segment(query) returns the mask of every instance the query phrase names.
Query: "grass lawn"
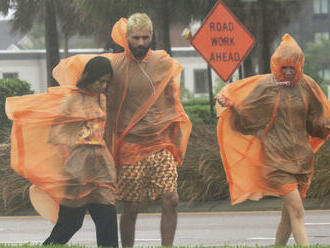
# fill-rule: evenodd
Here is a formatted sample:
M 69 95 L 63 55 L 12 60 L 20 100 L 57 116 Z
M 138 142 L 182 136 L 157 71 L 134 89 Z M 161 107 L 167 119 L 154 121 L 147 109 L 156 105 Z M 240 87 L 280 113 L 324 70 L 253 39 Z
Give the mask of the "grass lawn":
M 66 247 L 75 248 L 87 248 L 87 246 L 81 246 L 73 245 L 75 246 L 63 245 L 50 245 L 46 246 L 38 245 L 25 244 L 19 245 L 13 245 L 1 244 L 0 242 L 0 248 L 32 248 L 36 247 L 43 248 L 47 247 L 48 248 L 62 248 Z M 273 247 L 277 248 L 275 246 L 210 246 L 209 248 L 213 248 L 217 247 L 222 248 L 253 248 L 251 247 L 259 248 L 266 247 L 268 248 Z M 207 246 L 175 246 L 172 248 L 208 248 Z M 330 245 L 311 245 L 310 248 L 330 248 Z M 278 247 L 278 248 L 282 248 L 289 247 L 294 248 L 303 247 L 301 246 L 287 246 L 283 247 Z M 147 248 L 161 248 L 161 246 L 159 246 L 151 247 L 151 246 Z M 135 248 L 140 248 L 137 246 L 135 246 Z

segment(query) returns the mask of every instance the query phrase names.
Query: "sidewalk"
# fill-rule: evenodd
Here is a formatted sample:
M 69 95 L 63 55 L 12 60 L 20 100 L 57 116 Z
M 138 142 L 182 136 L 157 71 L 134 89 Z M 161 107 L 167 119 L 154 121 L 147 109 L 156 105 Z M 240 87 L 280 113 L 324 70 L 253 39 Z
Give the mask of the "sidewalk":
M 179 202 L 178 209 L 177 207 L 178 212 L 211 212 L 234 211 L 277 211 L 281 210 L 281 200 L 278 198 L 265 198 L 259 201 L 248 201 L 232 206 L 229 200 L 218 201 L 198 202 Z M 330 209 L 330 201 L 328 200 L 304 199 L 304 206 L 306 210 L 311 210 Z M 141 209 L 141 212 L 146 213 L 161 212 L 161 208 L 159 204 L 151 203 L 147 204 L 144 204 Z
M 281 200 L 278 198 L 265 198 L 259 201 L 248 201 L 232 206 L 229 200 L 216 201 L 200 202 L 179 202 L 177 209 L 179 213 L 190 212 L 213 212 L 246 211 L 277 211 L 281 210 Z M 330 201 L 328 200 L 304 199 L 304 206 L 306 210 L 330 210 Z M 141 205 L 140 213 L 161 213 L 161 208 L 160 203 L 154 202 L 147 202 Z M 27 209 L 11 215 L 22 216 L 26 215 L 31 216 L 38 214 L 32 209 Z M 118 203 L 118 213 L 120 213 L 121 206 Z M 4 215 L 0 213 L 0 216 Z

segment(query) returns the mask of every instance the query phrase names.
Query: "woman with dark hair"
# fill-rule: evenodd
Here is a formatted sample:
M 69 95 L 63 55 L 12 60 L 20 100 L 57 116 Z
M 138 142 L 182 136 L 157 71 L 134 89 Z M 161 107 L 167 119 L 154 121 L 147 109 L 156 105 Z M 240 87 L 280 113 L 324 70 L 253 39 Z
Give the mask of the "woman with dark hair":
M 14 154 L 19 154 L 17 160 L 13 155 L 12 167 L 21 175 L 30 180 L 33 184 L 30 190 L 30 198 L 33 205 L 38 212 L 56 223 L 50 235 L 43 244 L 66 244 L 82 225 L 85 214 L 88 210 L 96 227 L 97 246 L 118 247 L 117 217 L 115 204 L 116 186 L 116 173 L 113 159 L 103 139 L 103 135 L 105 120 L 105 91 L 110 85 L 113 73 L 110 60 L 100 55 L 89 60 L 86 64 L 80 78 L 76 84 L 70 87 L 65 86 L 50 88 L 46 94 L 33 95 L 26 97 L 7 99 L 7 113 L 14 121 L 12 141 Z M 25 102 L 25 107 L 16 104 L 21 101 Z M 29 158 L 34 149 L 34 159 Z
M 113 75 L 113 72 L 112 67 L 110 61 L 106 58 L 101 56 L 97 56 L 89 60 L 86 65 L 84 69 L 81 77 L 77 84 L 77 88 L 83 89 L 87 87 L 88 85 L 92 84 L 98 80 L 102 83 L 106 83 L 106 86 L 108 86 Z M 107 79 L 101 79 L 101 76 L 105 77 Z M 103 91 L 99 93 L 104 93 Z
M 65 190 L 68 197 L 62 200 L 60 204 L 58 219 L 50 235 L 43 244 L 65 244 L 81 226 L 84 218 L 85 212 L 89 212 L 96 226 L 97 242 L 98 246 L 118 246 L 116 209 L 114 205 L 115 173 L 114 163 L 110 154 L 107 149 L 103 140 L 104 121 L 104 116 L 80 122 L 71 122 L 52 126 L 49 138 L 49 142 L 55 144 L 62 145 L 64 150 L 69 154 L 64 167 L 65 173 L 70 179 Z M 61 112 L 66 115 L 70 115 L 74 109 L 85 111 L 87 116 L 93 116 L 97 112 L 105 112 L 105 97 L 103 94 L 109 85 L 113 74 L 110 62 L 107 58 L 99 56 L 88 61 L 85 67 L 81 77 L 77 84 L 77 94 L 71 95 L 64 101 L 61 108 Z

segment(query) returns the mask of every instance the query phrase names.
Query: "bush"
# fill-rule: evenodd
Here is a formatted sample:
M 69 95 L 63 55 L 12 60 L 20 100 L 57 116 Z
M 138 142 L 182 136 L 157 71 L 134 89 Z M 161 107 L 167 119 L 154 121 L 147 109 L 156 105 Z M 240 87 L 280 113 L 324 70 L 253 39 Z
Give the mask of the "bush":
M 181 200 L 188 201 L 202 201 L 227 199 L 229 195 L 228 185 L 226 180 L 226 176 L 222 164 L 217 143 L 216 127 L 216 123 L 207 124 L 199 121 L 193 123 L 193 127 L 188 146 L 183 166 L 178 168 L 178 190 Z
M 5 102 L 7 97 L 15 96 L 19 96 L 28 94 L 32 94 L 34 92 L 30 89 L 30 85 L 25 81 L 20 81 L 22 80 L 11 78 L 13 79 L 0 79 L 0 128 L 5 129 L 9 129 L 11 125 L 11 122 L 7 117 L 5 113 Z M 0 141 L 0 142 L 4 142 L 1 139 L 0 137 Z
M 181 200 L 188 201 L 197 201 L 220 200 L 227 199 L 229 196 L 228 183 L 227 185 L 226 177 L 220 156 L 216 133 L 217 119 L 214 112 L 211 116 L 209 103 L 208 99 L 199 98 L 183 104 L 185 110 L 193 123 L 192 132 L 189 141 L 183 166 L 178 168 L 178 190 Z
M 186 106 L 184 107 L 185 111 L 189 117 L 192 122 L 200 122 L 204 123 L 209 124 L 213 123 L 214 125 L 217 121 L 217 119 L 215 113 L 211 114 L 209 105 L 194 105 L 190 106 Z
M 0 180 L 0 213 L 4 215 L 12 214 L 20 210 L 23 210 L 30 206 L 28 194 L 28 189 L 31 183 L 17 174 L 11 169 L 10 164 L 10 148 L 9 144 L 0 144 L 0 173 L 2 180 Z
M 308 197 L 312 198 L 316 198 L 325 200 L 329 200 L 330 198 L 330 173 L 329 169 L 330 161 L 330 140 L 328 139 L 326 143 L 322 146 L 318 152 L 317 152 L 315 164 L 314 175 L 312 179 L 312 183 L 310 189 L 308 193 Z
M 30 86 L 27 82 L 16 79 L 0 79 L 0 175 L 2 179 L 0 182 L 0 213 L 5 214 L 10 214 L 23 209 L 29 206 L 29 202 L 27 190 L 30 184 L 27 180 L 16 174 L 10 167 L 10 147 L 9 142 L 11 122 L 7 117 L 5 113 L 5 102 L 7 97 L 24 95 L 27 94 L 32 94 L 33 92 L 30 88 Z
M 208 97 L 200 97 L 198 98 L 188 98 L 190 101 L 183 101 L 183 106 L 193 124 L 192 131 L 189 141 L 183 166 L 178 168 L 178 191 L 181 200 L 188 201 L 199 201 L 220 200 L 229 199 L 229 191 L 225 173 L 220 156 L 217 140 L 217 132 L 216 128 L 217 124 L 217 119 L 215 111 L 215 107 L 213 113 L 210 112 L 210 105 Z M 225 84 L 221 83 L 214 93 L 215 95 Z
M 187 101 L 182 101 L 182 104 L 184 107 L 189 106 L 201 105 L 205 105 L 209 106 L 209 99 L 206 97 L 199 97 L 197 98 L 192 98 L 191 100 Z

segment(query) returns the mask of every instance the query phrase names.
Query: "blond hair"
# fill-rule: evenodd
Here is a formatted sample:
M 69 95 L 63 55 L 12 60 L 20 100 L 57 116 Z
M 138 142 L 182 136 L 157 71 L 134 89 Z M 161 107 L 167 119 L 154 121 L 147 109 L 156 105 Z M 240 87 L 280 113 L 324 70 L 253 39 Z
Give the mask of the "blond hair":
M 127 28 L 127 33 L 128 35 L 131 31 L 133 27 L 134 27 L 139 30 L 144 28 L 148 28 L 149 29 L 151 34 L 153 33 L 153 25 L 151 20 L 147 14 L 143 13 L 134 13 L 136 14 L 132 14 L 128 19 Z

